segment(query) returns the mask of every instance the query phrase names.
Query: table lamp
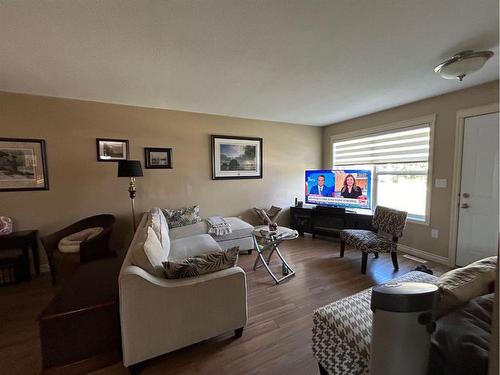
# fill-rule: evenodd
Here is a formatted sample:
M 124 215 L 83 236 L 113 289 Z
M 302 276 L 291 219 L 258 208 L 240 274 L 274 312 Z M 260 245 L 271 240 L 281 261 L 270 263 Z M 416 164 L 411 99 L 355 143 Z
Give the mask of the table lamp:
M 140 161 L 138 160 L 120 160 L 118 163 L 118 177 L 129 177 L 130 181 L 128 190 L 131 201 L 132 213 L 133 224 L 134 232 L 136 229 L 136 223 L 135 212 L 134 199 L 136 195 L 135 177 L 142 177 L 143 173 Z

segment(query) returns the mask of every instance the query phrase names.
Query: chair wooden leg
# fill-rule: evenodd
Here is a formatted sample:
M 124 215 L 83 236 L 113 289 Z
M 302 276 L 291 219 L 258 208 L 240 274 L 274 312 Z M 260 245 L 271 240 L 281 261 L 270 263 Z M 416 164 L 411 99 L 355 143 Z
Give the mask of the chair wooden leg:
M 379 258 L 379 253 L 378 252 L 374 252 L 374 258 L 378 258 L 377 259 Z
M 345 241 L 341 240 L 340 249 L 340 257 L 344 257 L 345 245 Z
M 362 274 L 366 274 L 367 262 L 368 257 L 368 253 L 364 252 L 362 252 L 362 259 L 361 272 Z
M 398 262 L 397 257 L 397 252 L 391 252 L 391 256 L 394 269 L 395 270 L 399 270 Z

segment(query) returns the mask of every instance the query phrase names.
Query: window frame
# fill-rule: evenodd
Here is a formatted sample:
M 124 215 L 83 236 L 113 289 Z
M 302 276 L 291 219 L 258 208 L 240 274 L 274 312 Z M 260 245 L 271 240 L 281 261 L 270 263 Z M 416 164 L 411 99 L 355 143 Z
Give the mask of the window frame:
M 350 132 L 334 134 L 330 137 L 330 167 L 334 169 L 333 150 L 333 143 L 359 137 L 374 135 L 378 133 L 388 132 L 394 130 L 404 130 L 402 129 L 428 124 L 430 128 L 429 155 L 428 161 L 427 180 L 426 208 L 425 213 L 425 220 L 420 220 L 412 218 L 408 218 L 408 222 L 429 226 L 431 219 L 431 209 L 433 178 L 433 165 L 434 143 L 434 137 L 436 114 L 432 114 L 407 120 L 390 123 L 362 129 Z M 377 202 L 377 174 L 376 167 L 374 167 L 372 176 L 374 182 L 372 186 L 373 204 L 375 206 Z M 398 174 L 393 172 L 391 173 L 380 173 L 383 174 Z M 399 173 L 407 175 L 409 173 Z

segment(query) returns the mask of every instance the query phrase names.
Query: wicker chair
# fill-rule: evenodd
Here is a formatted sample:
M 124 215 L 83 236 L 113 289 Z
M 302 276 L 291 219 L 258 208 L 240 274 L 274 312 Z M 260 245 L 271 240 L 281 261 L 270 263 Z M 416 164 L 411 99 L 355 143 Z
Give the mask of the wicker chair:
M 372 223 L 373 231 L 348 229 L 340 231 L 341 246 L 340 253 L 340 257 L 344 257 L 345 246 L 346 244 L 362 251 L 362 258 L 361 273 L 365 275 L 366 271 L 368 254 L 372 252 L 377 259 L 380 253 L 390 253 L 395 271 L 399 269 L 397 258 L 397 244 L 398 240 L 402 235 L 406 222 L 407 212 L 395 210 L 377 205 Z M 393 237 L 391 239 L 383 235 L 385 234 Z
M 73 265 L 87 262 L 116 255 L 117 254 L 109 249 L 109 242 L 115 220 L 115 216 L 108 214 L 102 214 L 86 218 L 47 236 L 42 237 L 41 240 L 47 254 L 50 269 L 52 277 L 52 284 L 55 285 L 57 277 L 56 263 L 60 264 L 63 260 L 71 261 Z M 58 249 L 59 242 L 62 238 L 91 227 L 102 227 L 104 230 L 96 236 L 81 242 L 79 252 L 72 254 L 61 253 Z

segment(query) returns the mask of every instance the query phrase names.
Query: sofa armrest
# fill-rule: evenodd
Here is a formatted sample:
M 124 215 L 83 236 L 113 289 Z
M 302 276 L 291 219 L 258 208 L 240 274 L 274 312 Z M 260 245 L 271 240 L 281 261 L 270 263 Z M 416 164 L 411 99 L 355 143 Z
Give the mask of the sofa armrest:
M 122 271 L 119 278 L 120 298 L 120 316 L 122 331 L 123 359 L 126 366 L 169 352 L 244 326 L 247 320 L 247 297 L 245 272 L 240 268 L 236 267 L 192 278 L 175 280 L 158 278 L 135 266 L 127 266 Z
M 152 284 L 152 286 L 156 286 L 166 288 L 175 288 L 185 286 L 191 286 L 203 283 L 208 281 L 233 275 L 240 275 L 245 277 L 245 272 L 239 267 L 234 267 L 219 271 L 202 275 L 195 277 L 179 279 L 170 279 L 157 277 L 136 266 L 128 266 L 120 273 L 120 283 L 121 280 L 131 276 L 139 277 Z

